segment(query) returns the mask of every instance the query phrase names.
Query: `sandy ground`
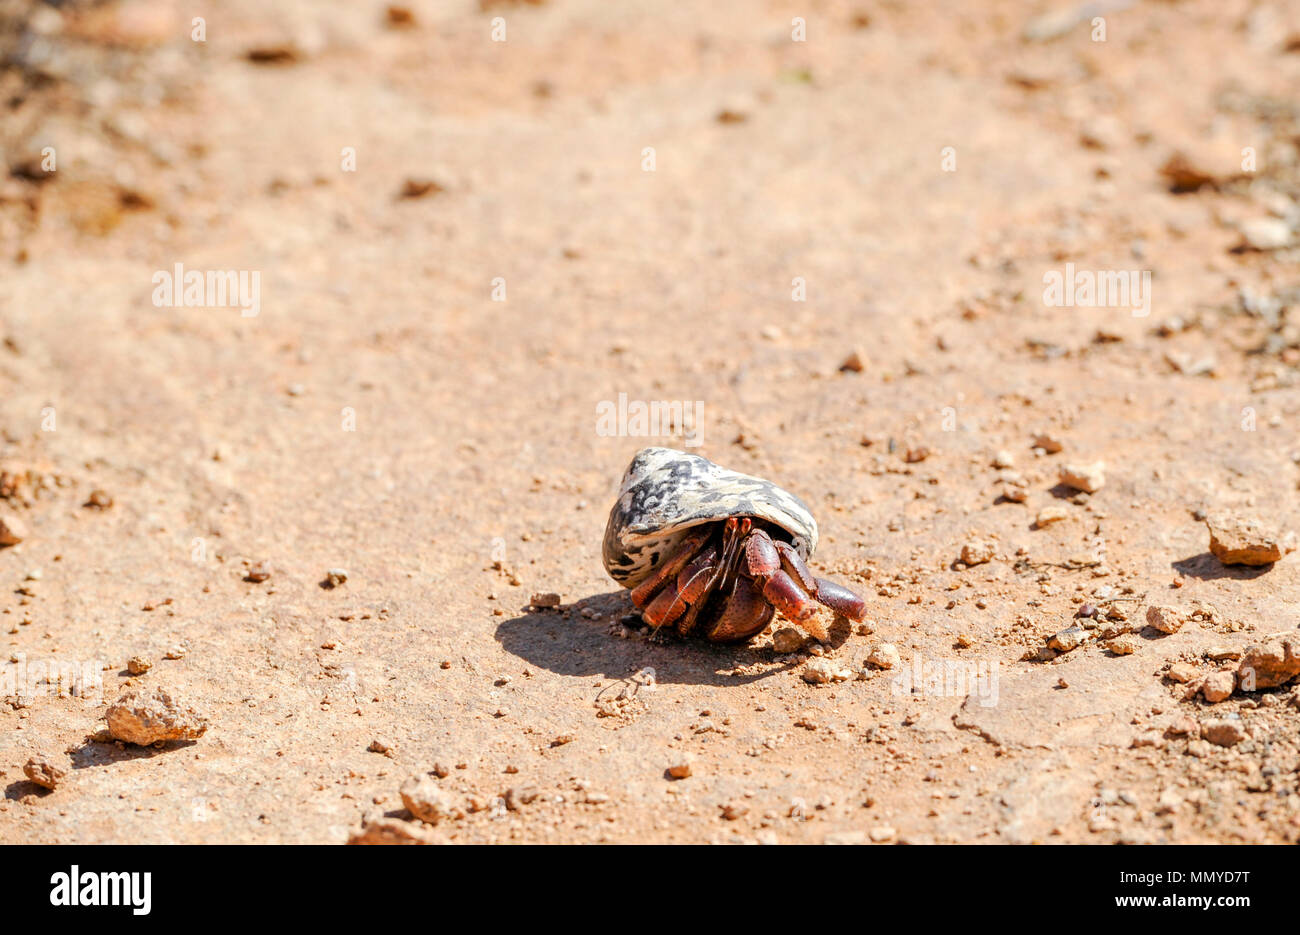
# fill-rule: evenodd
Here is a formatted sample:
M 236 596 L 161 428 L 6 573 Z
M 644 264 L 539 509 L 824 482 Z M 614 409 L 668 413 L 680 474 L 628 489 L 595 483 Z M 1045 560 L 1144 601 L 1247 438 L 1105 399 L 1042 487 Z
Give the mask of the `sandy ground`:
M 24 541 L 0 552 L 0 632 L 9 658 L 0 687 L 0 842 L 343 842 L 368 814 L 405 818 L 400 783 L 435 770 L 450 813 L 432 832 L 447 842 L 1294 842 L 1300 839 L 1300 715 L 1291 686 L 1211 704 L 1165 675 L 1181 662 L 1202 677 L 1300 621 L 1300 553 L 1255 570 L 1225 566 L 1209 554 L 1203 511 L 1300 528 L 1300 300 L 1295 246 L 1300 190 L 1300 19 L 1290 3 L 1207 0 L 1109 5 L 1102 42 L 1088 18 L 1054 37 L 1041 2 L 502 2 L 408 2 L 413 25 L 387 22 L 384 4 L 231 1 L 210 14 L 196 43 L 189 6 L 162 1 L 53 6 L 5 3 L 0 238 L 2 513 L 26 524 Z M 598 434 L 596 407 L 619 397 L 701 402 L 701 454 L 795 490 L 817 514 L 823 535 L 813 566 L 868 596 L 868 627 L 780 656 L 766 634 L 745 647 L 649 641 L 600 563 L 600 540 L 623 467 L 639 447 L 685 440 Z M 209 719 L 198 741 L 143 748 L 104 739 L 106 707 L 128 688 L 164 688 Z M 1079 269 L 1151 271 L 1150 312 L 1045 303 L 1044 273 Z M 156 306 L 153 275 L 184 269 L 259 271 L 261 309 Z M 1128 615 L 1137 651 L 1115 655 L 1096 634 L 1064 654 L 1042 650 L 1085 603 Z M 1061 463 L 1105 461 L 1105 487 L 1086 497 L 1056 483 Z M 1202 611 L 1172 636 L 1143 628 L 1149 603 Z M 817 686 L 800 677 L 811 649 L 842 665 L 850 679 Z M 34 755 L 67 772 L 52 793 L 28 781 L 22 767 Z M 911 685 L 934 664 L 991 681 Z M 957 559 L 968 541 L 991 541 L 994 559 L 970 568 Z M 900 653 L 894 671 L 864 664 L 884 642 Z M 1200 738 L 1221 722 L 1241 735 L 1226 747 Z M 48 674 L 61 665 L 94 673 L 81 687 Z M 560 610 L 529 609 L 539 592 L 559 593 Z M 1060 440 L 1060 454 L 1033 450 L 1038 432 Z M 1000 496 L 1013 471 L 1026 502 Z

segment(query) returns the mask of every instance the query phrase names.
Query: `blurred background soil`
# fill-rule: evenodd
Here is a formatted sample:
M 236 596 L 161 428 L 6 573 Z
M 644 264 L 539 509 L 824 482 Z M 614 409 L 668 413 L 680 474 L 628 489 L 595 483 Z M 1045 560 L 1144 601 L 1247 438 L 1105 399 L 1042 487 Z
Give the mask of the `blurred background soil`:
M 1297 529 L 1300 473 L 1300 6 L 1282 0 L 699 2 L 225 2 L 204 10 L 169 0 L 0 0 L 0 507 L 25 527 L 23 541 L 0 551 L 0 631 L 9 676 L 71 661 L 102 673 L 102 692 L 0 681 L 0 842 L 341 842 L 368 813 L 405 814 L 397 786 L 436 767 L 453 813 L 435 829 L 445 841 L 1294 842 L 1300 839 L 1300 715 L 1293 690 L 1249 693 L 1212 706 L 1164 676 L 1176 662 L 1207 674 L 1247 646 L 1300 624 L 1300 556 L 1246 571 L 1218 563 L 1199 517 L 1221 511 Z M 824 535 L 813 565 L 868 596 L 870 626 L 817 650 L 855 677 L 817 686 L 800 678 L 808 652 L 649 641 L 600 563 L 600 539 L 621 471 L 638 447 L 682 440 L 598 435 L 595 407 L 623 392 L 632 400 L 702 400 L 702 455 L 793 489 L 811 505 Z M 201 740 L 154 750 L 96 740 L 106 706 L 128 685 L 164 686 L 211 719 Z M 1057 655 L 1042 648 L 1086 604 L 1125 608 L 1139 625 L 1148 602 L 1211 608 L 1172 636 L 1143 631 L 1132 654 L 1114 655 L 1095 640 Z M 1044 273 L 1076 269 L 1152 271 L 1151 313 L 1045 304 Z M 153 275 L 183 268 L 260 272 L 261 310 L 156 306 Z M 996 705 L 954 691 L 899 690 L 896 673 L 864 664 L 882 642 L 896 647 L 903 671 L 926 659 L 998 666 Z M 1106 486 L 1086 497 L 1057 485 L 1060 463 L 1105 461 Z M 36 755 L 68 773 L 52 793 L 28 781 L 22 765 Z M 1242 728 L 1231 745 L 1198 739 L 1212 720 Z M 957 562 L 971 540 L 994 543 L 992 562 Z M 532 594 L 559 593 L 559 610 L 529 610 Z

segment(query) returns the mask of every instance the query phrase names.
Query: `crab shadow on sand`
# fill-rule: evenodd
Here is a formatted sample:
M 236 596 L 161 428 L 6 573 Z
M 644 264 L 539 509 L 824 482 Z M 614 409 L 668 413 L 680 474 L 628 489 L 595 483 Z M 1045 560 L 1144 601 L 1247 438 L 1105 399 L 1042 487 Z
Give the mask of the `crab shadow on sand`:
M 738 667 L 774 661 L 770 649 L 755 648 L 747 644 L 715 645 L 701 639 L 668 638 L 662 643 L 651 642 L 642 633 L 627 639 L 610 633 L 611 627 L 634 610 L 624 590 L 593 594 L 559 610 L 535 610 L 500 623 L 494 635 L 505 650 L 535 666 L 560 675 L 590 677 L 626 678 L 651 667 L 657 682 L 664 683 L 730 686 L 748 684 L 786 671 L 799 663 L 780 665 L 750 674 L 725 674 Z M 582 612 L 589 607 L 600 619 L 588 619 Z

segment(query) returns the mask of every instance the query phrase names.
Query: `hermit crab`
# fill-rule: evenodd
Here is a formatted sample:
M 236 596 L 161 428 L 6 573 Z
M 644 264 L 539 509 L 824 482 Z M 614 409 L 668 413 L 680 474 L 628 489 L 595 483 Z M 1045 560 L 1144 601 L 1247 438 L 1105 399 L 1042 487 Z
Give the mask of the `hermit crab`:
M 631 599 L 651 627 L 673 626 L 683 636 L 695 634 L 717 643 L 744 642 L 764 630 L 775 611 L 821 640 L 828 636 L 814 616 L 820 604 L 853 621 L 862 621 L 866 606 L 861 596 L 834 582 L 814 576 L 806 565 L 818 541 L 817 523 L 806 505 L 796 496 L 763 479 L 728 470 L 700 456 L 652 446 L 638 451 L 623 476 L 617 501 L 610 512 L 603 543 L 603 562 L 610 577 L 631 591 Z

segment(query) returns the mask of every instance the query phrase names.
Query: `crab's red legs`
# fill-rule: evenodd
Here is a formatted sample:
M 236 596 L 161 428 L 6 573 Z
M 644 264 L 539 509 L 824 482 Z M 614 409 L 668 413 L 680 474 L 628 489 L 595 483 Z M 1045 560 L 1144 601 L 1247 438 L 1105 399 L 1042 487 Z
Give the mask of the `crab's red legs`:
M 671 623 L 684 614 L 690 606 L 697 604 L 714 576 L 717 559 L 716 548 L 707 545 L 694 554 L 687 552 L 688 561 L 677 574 L 675 579 L 644 607 L 642 615 L 644 620 L 656 628 Z M 676 562 L 680 555 L 675 553 L 672 560 Z
M 713 564 L 716 560 L 716 552 L 708 548 L 682 569 L 673 585 L 664 589 L 643 611 L 643 618 L 656 628 L 673 622 L 683 615 L 703 591 L 713 571 Z
M 694 600 L 690 608 L 677 624 L 677 630 L 683 636 L 687 636 L 694 630 L 700 613 L 708 601 L 709 595 L 722 584 L 724 594 L 727 594 L 725 582 L 729 576 L 734 574 L 735 558 L 739 548 L 741 523 L 747 530 L 748 519 L 740 521 L 733 517 L 726 520 L 723 528 L 721 556 L 711 570 L 711 575 Z
M 761 584 L 763 596 L 784 616 L 793 622 L 803 622 L 814 615 L 817 608 L 808 591 L 801 587 L 782 567 L 785 554 L 768 534 L 760 530 L 751 534 L 745 542 L 744 556 L 748 573 Z M 787 546 L 787 551 L 797 558 L 797 554 Z
M 699 528 L 686 535 L 671 555 L 665 557 L 662 563 L 651 575 L 631 591 L 632 603 L 639 608 L 645 607 L 659 589 L 671 578 L 676 577 L 709 537 L 707 528 Z

